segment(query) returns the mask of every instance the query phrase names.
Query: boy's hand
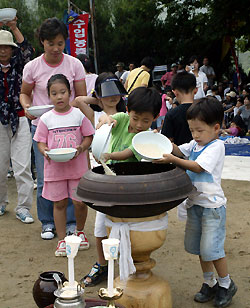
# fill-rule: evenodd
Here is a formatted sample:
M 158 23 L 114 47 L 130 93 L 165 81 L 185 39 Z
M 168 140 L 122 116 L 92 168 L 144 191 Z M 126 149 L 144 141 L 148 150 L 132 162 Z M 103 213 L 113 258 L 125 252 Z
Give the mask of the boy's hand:
M 111 153 L 103 153 L 100 158 L 100 160 L 101 160 L 105 163 L 109 160 L 111 159 Z
M 117 123 L 117 121 L 112 118 L 112 117 L 105 114 L 106 115 L 102 115 L 99 120 L 99 123 L 97 124 L 96 129 L 98 129 L 104 124 L 106 124 L 111 125 L 113 122 L 113 127 L 115 127 Z
M 163 154 L 163 158 L 156 160 L 153 161 L 153 163 L 157 163 L 161 164 L 165 163 L 163 164 L 172 163 L 173 163 L 175 156 L 172 154 Z

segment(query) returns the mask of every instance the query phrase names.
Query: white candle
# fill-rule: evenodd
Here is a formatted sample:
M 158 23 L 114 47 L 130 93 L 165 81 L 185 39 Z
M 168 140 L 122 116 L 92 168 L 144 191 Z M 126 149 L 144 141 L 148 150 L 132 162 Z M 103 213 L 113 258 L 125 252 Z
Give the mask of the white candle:
M 114 295 L 114 289 L 113 285 L 114 275 L 114 259 L 110 259 L 109 261 L 108 259 L 108 296 L 111 297 Z
M 75 282 L 74 275 L 74 261 L 73 261 L 74 259 L 70 257 L 68 257 L 68 269 L 69 283 L 69 287 L 74 288 L 74 280 Z

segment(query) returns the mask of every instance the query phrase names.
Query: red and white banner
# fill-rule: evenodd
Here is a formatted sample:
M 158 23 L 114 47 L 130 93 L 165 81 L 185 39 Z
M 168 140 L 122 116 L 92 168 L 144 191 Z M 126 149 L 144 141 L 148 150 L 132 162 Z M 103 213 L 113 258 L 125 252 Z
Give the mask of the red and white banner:
M 75 57 L 79 54 L 87 54 L 87 46 L 88 30 L 88 26 L 89 14 L 80 14 L 73 22 L 69 23 L 69 30 L 70 50 L 70 54 Z

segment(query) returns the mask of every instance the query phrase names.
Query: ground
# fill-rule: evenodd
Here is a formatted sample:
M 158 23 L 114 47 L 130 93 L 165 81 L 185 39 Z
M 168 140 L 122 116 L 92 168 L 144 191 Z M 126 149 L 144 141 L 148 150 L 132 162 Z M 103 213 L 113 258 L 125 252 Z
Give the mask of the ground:
M 41 226 L 36 215 L 35 197 L 31 211 L 36 222 L 27 226 L 15 218 L 14 210 L 17 196 L 14 179 L 9 179 L 9 202 L 8 211 L 5 215 L 0 217 L 0 267 L 1 271 L 0 278 L 0 308 L 36 308 L 32 293 L 32 288 L 40 273 L 45 271 L 54 270 L 63 271 L 67 277 L 67 259 L 54 256 L 57 239 L 49 241 L 42 240 L 40 236 Z M 232 308 L 250 308 L 250 247 L 249 243 L 250 233 L 250 181 L 222 180 L 223 188 L 228 199 L 227 218 L 227 236 L 225 245 L 230 273 L 238 287 L 238 291 L 233 299 Z M 194 294 L 199 290 L 202 283 L 202 276 L 197 257 L 184 252 L 183 244 L 184 230 L 185 223 L 178 221 L 176 217 L 176 209 L 169 211 L 169 225 L 167 237 L 163 246 L 151 255 L 156 261 L 156 265 L 153 271 L 168 280 L 172 290 L 173 308 L 212 307 L 212 302 L 204 304 L 194 303 L 193 298 Z M 89 270 L 96 259 L 95 242 L 93 234 L 95 212 L 90 209 L 86 227 L 86 232 L 91 246 L 88 251 L 80 251 L 75 259 L 75 278 L 79 281 Z M 97 291 L 100 287 L 106 287 L 106 282 L 94 288 L 86 288 L 86 298 L 98 298 Z

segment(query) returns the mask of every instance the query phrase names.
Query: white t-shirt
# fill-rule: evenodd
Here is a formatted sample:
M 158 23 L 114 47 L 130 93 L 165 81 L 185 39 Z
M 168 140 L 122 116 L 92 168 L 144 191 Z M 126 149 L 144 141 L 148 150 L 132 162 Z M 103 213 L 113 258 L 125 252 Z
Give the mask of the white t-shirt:
M 207 146 L 200 146 L 193 140 L 189 143 L 184 144 L 179 146 L 180 151 L 187 157 L 189 158 L 193 149 L 195 153 L 202 151 L 198 157 L 194 160 L 206 171 L 199 173 L 191 172 L 189 175 L 193 184 L 196 188 L 197 192 L 189 196 L 187 200 L 187 206 L 190 207 L 194 205 L 199 205 L 206 208 L 217 208 L 222 206 L 222 205 L 226 206 L 226 199 L 223 191 L 221 185 L 221 176 L 224 162 L 225 152 L 224 141 L 217 139 L 206 147 Z
M 49 79 L 52 75 L 59 74 L 64 74 L 67 78 L 69 80 L 71 92 L 70 101 L 72 101 L 75 97 L 74 82 L 80 81 L 85 79 L 86 75 L 85 70 L 82 64 L 78 59 L 64 53 L 60 63 L 54 66 L 47 63 L 45 59 L 44 54 L 31 61 L 26 64 L 23 71 L 23 81 L 29 84 L 34 84 L 33 93 L 33 100 L 32 105 L 37 106 L 51 104 L 47 91 L 47 83 Z M 32 121 L 32 124 L 37 125 L 39 121 L 39 117 L 38 119 Z
M 200 71 L 199 70 L 198 75 L 196 78 L 196 86 L 198 90 L 194 97 L 194 99 L 199 99 L 205 97 L 204 86 L 205 81 L 207 84 L 208 80 L 206 74 Z M 192 71 L 190 72 L 194 74 Z

